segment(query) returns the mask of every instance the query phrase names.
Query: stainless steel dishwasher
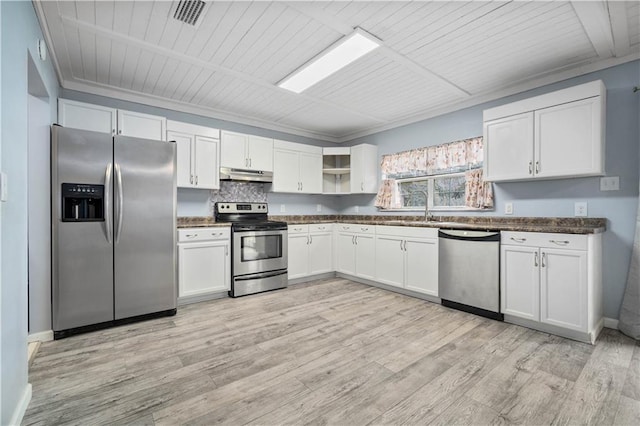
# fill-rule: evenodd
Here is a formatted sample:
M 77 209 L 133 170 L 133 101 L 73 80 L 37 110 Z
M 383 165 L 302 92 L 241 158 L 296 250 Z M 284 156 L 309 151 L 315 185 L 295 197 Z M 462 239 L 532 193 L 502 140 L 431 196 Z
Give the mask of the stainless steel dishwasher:
M 500 311 L 500 285 L 499 278 L 500 232 L 493 232 L 458 230 L 439 230 L 439 294 L 442 305 L 498 320 L 503 320 L 503 315 Z

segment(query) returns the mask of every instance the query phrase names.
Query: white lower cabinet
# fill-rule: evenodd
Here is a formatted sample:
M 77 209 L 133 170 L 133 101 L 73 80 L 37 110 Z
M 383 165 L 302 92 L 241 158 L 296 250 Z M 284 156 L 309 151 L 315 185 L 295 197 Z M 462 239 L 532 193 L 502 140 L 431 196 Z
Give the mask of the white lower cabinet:
M 572 337 L 594 341 L 602 326 L 603 318 L 602 307 L 601 256 L 601 234 L 580 235 L 514 232 L 503 232 L 501 251 L 501 310 L 505 315 L 528 320 L 532 322 L 580 333 Z
M 229 291 L 231 282 L 230 267 L 230 228 L 212 227 L 214 228 L 186 228 L 178 230 L 178 286 L 179 304 L 203 300 L 219 293 Z
M 376 281 L 390 285 L 438 297 L 438 249 L 437 228 L 424 228 L 381 226 L 376 226 L 375 251 Z
M 367 279 L 375 280 L 375 226 L 371 225 L 347 224 L 336 224 L 336 270 L 341 273 L 348 274 Z
M 309 225 L 290 225 L 288 229 L 288 279 L 295 279 L 334 271 L 333 264 L 333 224 L 313 224 Z

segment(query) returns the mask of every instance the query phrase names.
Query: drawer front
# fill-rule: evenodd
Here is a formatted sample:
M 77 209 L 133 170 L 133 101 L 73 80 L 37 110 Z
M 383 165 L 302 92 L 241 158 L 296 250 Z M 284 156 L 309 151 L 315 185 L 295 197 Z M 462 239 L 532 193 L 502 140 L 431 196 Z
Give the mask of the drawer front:
M 407 238 L 438 238 L 438 229 L 436 228 L 419 227 L 403 226 L 389 226 L 378 225 L 376 228 L 376 235 L 385 235 L 402 237 Z
M 328 223 L 324 223 L 320 224 L 310 224 L 309 227 L 309 232 L 312 233 L 332 232 L 334 224 Z
M 550 233 L 518 232 L 505 231 L 501 233 L 501 243 L 509 245 L 534 246 L 544 248 L 563 248 L 579 250 L 587 250 L 588 244 L 588 235 Z
M 301 225 L 289 225 L 288 228 L 288 233 L 289 235 L 298 234 L 308 233 L 309 229 L 309 225 L 303 224 Z
M 230 240 L 230 228 L 226 227 L 214 227 L 212 228 L 186 228 L 178 230 L 178 242 L 180 243 L 200 241 L 223 240 Z

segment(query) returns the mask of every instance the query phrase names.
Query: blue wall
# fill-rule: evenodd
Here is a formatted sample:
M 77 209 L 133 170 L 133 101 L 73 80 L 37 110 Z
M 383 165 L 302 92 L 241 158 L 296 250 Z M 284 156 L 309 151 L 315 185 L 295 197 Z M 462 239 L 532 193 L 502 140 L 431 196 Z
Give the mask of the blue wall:
M 1 11 L 1 81 L 2 105 L 0 150 L 1 168 L 8 176 L 8 201 L 0 203 L 1 257 L 0 293 L 1 355 L 0 377 L 1 383 L 1 403 L 0 424 L 9 424 L 28 388 L 27 365 L 27 155 L 27 128 L 28 124 L 27 101 L 27 55 L 31 54 L 51 99 L 51 117 L 54 122 L 56 115 L 55 99 L 58 95 L 58 85 L 54 70 L 49 60 L 45 62 L 39 61 L 36 49 L 36 40 L 43 37 L 31 2 L 23 1 L 1 1 L 0 5 Z
M 620 191 L 604 192 L 599 191 L 599 177 L 528 182 L 494 184 L 496 210 L 489 212 L 468 214 L 503 215 L 505 202 L 513 202 L 514 216 L 573 217 L 575 201 L 588 201 L 588 217 L 604 217 L 608 219 L 607 231 L 603 238 L 604 252 L 603 258 L 604 310 L 606 317 L 617 318 L 626 282 L 632 247 L 638 198 L 640 141 L 640 92 L 633 93 L 633 87 L 640 84 L 640 60 L 625 64 L 546 86 L 512 96 L 351 141 L 347 144 L 370 143 L 378 146 L 380 155 L 482 135 L 482 111 L 488 108 L 599 79 L 603 80 L 607 89 L 606 128 L 606 175 L 620 177 Z M 380 214 L 373 205 L 374 197 L 358 195 L 342 197 L 340 209 L 345 214 L 355 214 L 355 206 L 359 206 L 360 213 Z M 443 214 L 465 214 L 448 212 Z

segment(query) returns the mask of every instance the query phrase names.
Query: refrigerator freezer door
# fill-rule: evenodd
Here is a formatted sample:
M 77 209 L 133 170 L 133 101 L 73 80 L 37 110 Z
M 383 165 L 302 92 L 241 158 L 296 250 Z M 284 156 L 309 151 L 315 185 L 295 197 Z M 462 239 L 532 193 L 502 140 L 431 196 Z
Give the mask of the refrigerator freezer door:
M 116 136 L 114 140 L 114 202 L 115 320 L 174 309 L 177 301 L 176 256 L 176 143 Z
M 110 240 L 111 229 L 108 225 L 108 219 L 112 216 L 109 211 L 105 211 L 105 221 L 69 222 L 62 222 L 62 201 L 61 188 L 63 183 L 104 185 L 109 176 L 113 153 L 112 136 L 108 134 L 52 126 L 52 166 L 51 170 L 52 200 L 52 306 L 53 331 L 59 331 L 113 320 L 113 248 Z M 104 187 L 105 207 L 113 196 L 112 187 Z

